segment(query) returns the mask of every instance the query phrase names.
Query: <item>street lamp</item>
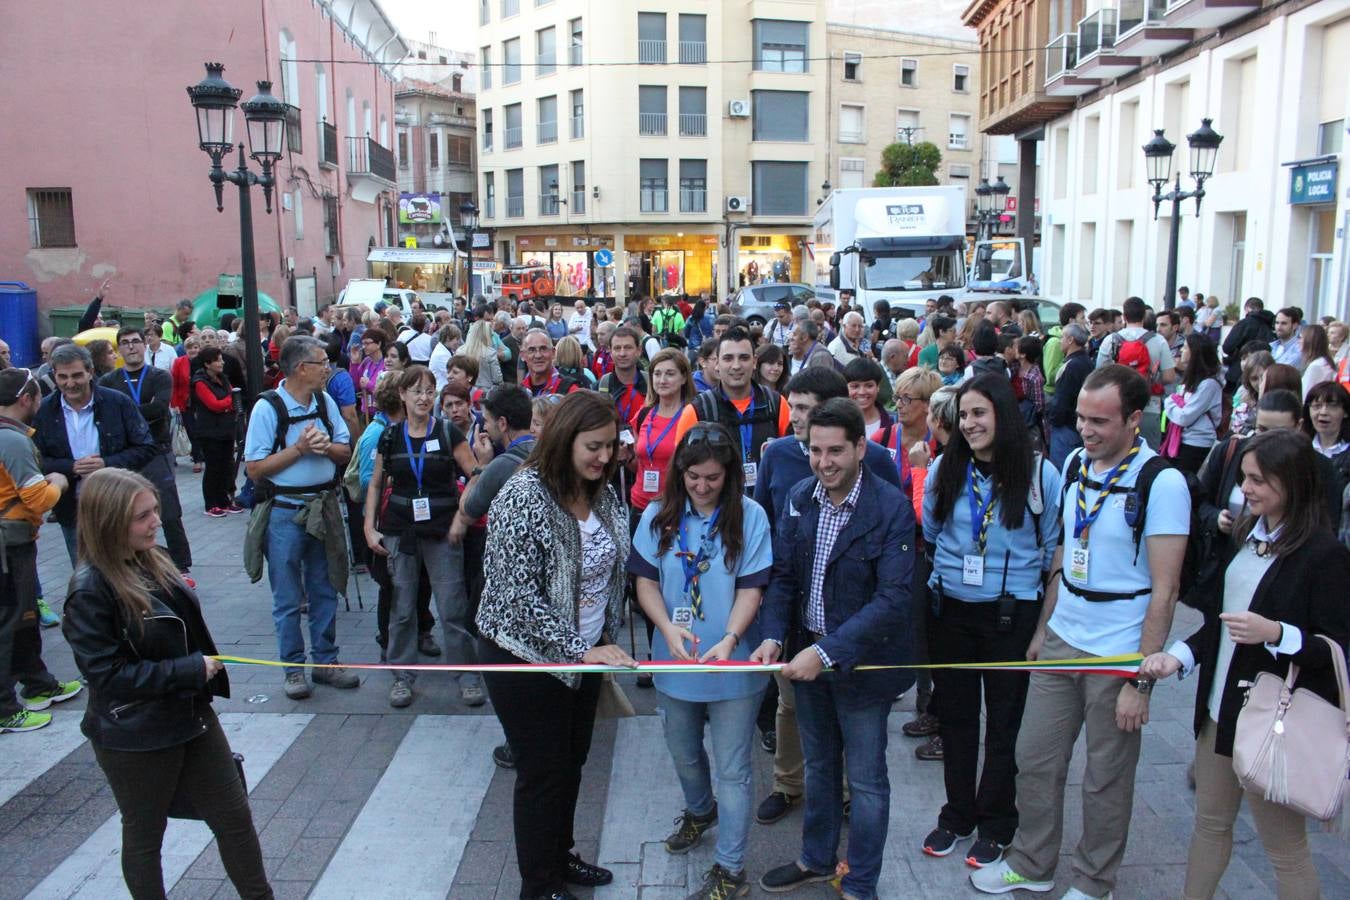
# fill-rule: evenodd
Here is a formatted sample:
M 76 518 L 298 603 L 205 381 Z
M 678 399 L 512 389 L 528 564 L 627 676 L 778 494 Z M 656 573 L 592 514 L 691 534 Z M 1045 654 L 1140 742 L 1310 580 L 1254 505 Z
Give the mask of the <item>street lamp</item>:
M 1212 176 L 1218 149 L 1224 137 L 1211 128 L 1212 119 L 1203 118 L 1201 127 L 1187 137 L 1190 154 L 1190 175 L 1196 186 L 1193 191 L 1183 192 L 1180 185 L 1181 173 L 1172 174 L 1172 158 L 1176 146 L 1165 138 L 1164 129 L 1155 129 L 1153 138 L 1142 148 L 1146 158 L 1147 181 L 1153 186 L 1154 221 L 1156 221 L 1161 204 L 1166 200 L 1172 203 L 1166 280 L 1163 304 L 1166 311 L 1174 308 L 1177 283 L 1181 205 L 1182 201 L 1195 198 L 1198 218 L 1206 180 Z M 1174 178 L 1174 188 L 1164 195 L 1163 188 Z
M 466 200 L 459 206 L 459 211 L 461 220 L 461 224 L 466 231 L 472 231 L 476 229 L 478 222 L 479 208 L 470 200 Z
M 234 111 L 242 92 L 224 80 L 222 63 L 206 63 L 206 77 L 199 83 L 186 89 L 196 114 L 200 148 L 210 156 L 212 165 L 209 175 L 215 193 L 218 213 L 223 211 L 223 186 L 227 181 L 239 187 L 240 236 L 244 305 L 247 390 L 251 401 L 262 391 L 263 363 L 259 324 L 260 319 L 251 209 L 250 189 L 254 184 L 263 187 L 267 214 L 271 213 L 272 190 L 275 184 L 272 169 L 284 151 L 287 105 L 271 94 L 271 81 L 258 81 L 258 94 L 239 106 L 244 112 L 250 155 L 261 167 L 261 174 L 249 171 L 244 158 L 244 144 L 239 144 L 239 165 L 231 172 L 222 167 L 223 157 L 232 151 Z

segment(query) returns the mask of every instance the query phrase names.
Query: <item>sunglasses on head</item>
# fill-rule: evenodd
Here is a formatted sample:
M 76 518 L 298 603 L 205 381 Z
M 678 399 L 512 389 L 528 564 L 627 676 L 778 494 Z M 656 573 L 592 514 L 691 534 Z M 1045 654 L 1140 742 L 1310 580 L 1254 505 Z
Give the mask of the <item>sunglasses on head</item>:
M 1 402 L 7 406 L 15 404 L 26 392 L 29 384 L 38 384 L 37 380 L 30 369 L 21 367 L 12 367 L 6 371 L 24 372 L 25 379 L 21 385 L 16 389 L 11 397 L 4 398 Z
M 686 434 L 684 440 L 685 446 L 691 447 L 701 443 L 713 447 L 718 446 L 729 445 L 733 442 L 726 431 L 707 424 L 699 424 L 690 428 Z

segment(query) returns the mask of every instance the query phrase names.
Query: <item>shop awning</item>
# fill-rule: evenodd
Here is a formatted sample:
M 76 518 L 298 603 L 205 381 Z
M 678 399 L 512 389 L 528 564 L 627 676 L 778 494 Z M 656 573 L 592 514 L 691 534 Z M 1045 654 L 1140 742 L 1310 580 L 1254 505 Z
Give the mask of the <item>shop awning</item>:
M 453 264 L 456 260 L 456 251 L 448 248 L 372 248 L 367 258 L 367 262 L 373 262 L 427 264 Z

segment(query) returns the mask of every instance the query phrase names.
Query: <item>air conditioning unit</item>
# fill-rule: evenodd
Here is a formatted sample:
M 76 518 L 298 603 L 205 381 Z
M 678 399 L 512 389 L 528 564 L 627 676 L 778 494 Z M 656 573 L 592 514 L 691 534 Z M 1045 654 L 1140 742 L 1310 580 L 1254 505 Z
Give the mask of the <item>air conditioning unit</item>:
M 748 100 L 744 99 L 733 99 L 728 102 L 728 116 L 734 118 L 744 118 L 750 116 L 750 104 Z
M 744 196 L 728 196 L 726 199 L 726 210 L 729 212 L 744 212 L 749 210 L 749 198 Z

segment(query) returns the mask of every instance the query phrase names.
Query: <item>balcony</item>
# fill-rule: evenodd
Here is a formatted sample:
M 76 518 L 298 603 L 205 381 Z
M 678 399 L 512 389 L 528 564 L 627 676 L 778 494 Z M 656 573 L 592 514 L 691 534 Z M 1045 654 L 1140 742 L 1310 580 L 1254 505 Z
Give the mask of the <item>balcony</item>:
M 523 129 L 518 126 L 513 128 L 509 127 L 503 129 L 503 145 L 504 149 L 517 149 L 521 147 L 523 140 Z
M 679 192 L 680 212 L 685 213 L 705 213 L 707 209 L 707 194 L 706 189 L 696 188 L 681 188 Z
M 347 148 L 348 160 L 347 173 L 353 199 L 372 204 L 380 192 L 396 187 L 397 181 L 395 154 L 372 138 L 368 137 L 347 137 Z
M 666 60 L 666 41 L 657 39 L 638 39 L 638 60 L 640 64 L 664 64 Z
M 668 211 L 668 193 L 667 189 L 641 188 L 640 193 L 640 213 L 664 213 Z
M 586 191 L 582 189 L 573 191 L 571 195 L 571 214 L 583 214 L 586 210 Z
M 1261 6 L 1261 0 L 1171 0 L 1166 8 L 1165 22 L 1168 27 L 1183 27 L 1197 29 L 1217 28 L 1233 22 L 1259 10 Z
M 482 152 L 487 153 L 492 152 L 493 148 L 493 136 L 491 131 L 484 131 L 482 134 Z
M 495 219 L 495 198 L 490 196 L 485 201 L 483 212 L 483 217 L 486 219 Z
M 695 136 L 702 137 L 707 135 L 707 114 L 679 113 L 679 135 L 684 136 Z
M 663 136 L 667 134 L 667 113 L 639 113 L 639 134 L 649 136 Z
M 539 216 L 558 216 L 560 205 L 558 195 L 554 194 L 540 194 L 538 200 L 538 212 Z
M 1078 59 L 1076 70 L 1080 75 L 1093 75 L 1111 77 L 1139 67 L 1143 63 L 1139 57 L 1117 55 L 1114 45 L 1117 32 L 1118 10 L 1111 8 L 1102 8 L 1081 20 L 1078 27 Z
M 694 65 L 706 65 L 707 60 L 706 41 L 685 41 L 681 40 L 679 44 L 679 64 Z
M 522 218 L 524 215 L 524 196 L 507 196 L 506 213 L 507 218 Z
M 1067 32 L 1052 40 L 1046 49 L 1046 75 L 1045 92 L 1052 96 L 1077 96 L 1088 93 L 1100 86 L 1101 80 L 1080 77 L 1076 74 L 1078 38 L 1077 32 Z
M 324 168 L 337 168 L 339 164 L 338 138 L 336 126 L 321 120 L 320 125 L 321 146 L 319 165 Z
M 557 120 L 541 121 L 537 123 L 537 144 L 544 144 L 555 143 L 557 140 Z
M 584 116 L 572 116 L 570 124 L 570 136 L 572 140 L 582 139 L 585 133 L 584 122 Z
M 1117 33 L 1114 44 L 1115 53 L 1148 58 L 1167 54 L 1191 42 L 1194 33 L 1189 29 L 1166 26 L 1165 21 L 1168 0 L 1120 0 Z

